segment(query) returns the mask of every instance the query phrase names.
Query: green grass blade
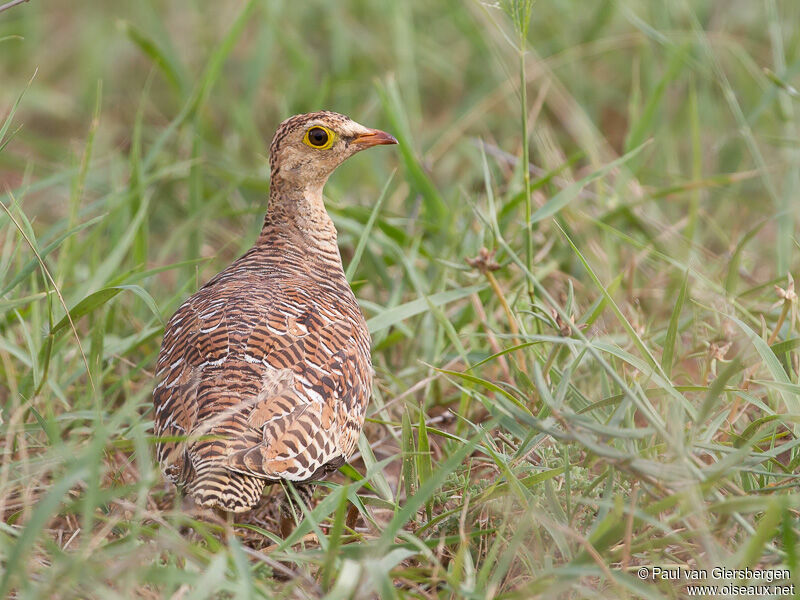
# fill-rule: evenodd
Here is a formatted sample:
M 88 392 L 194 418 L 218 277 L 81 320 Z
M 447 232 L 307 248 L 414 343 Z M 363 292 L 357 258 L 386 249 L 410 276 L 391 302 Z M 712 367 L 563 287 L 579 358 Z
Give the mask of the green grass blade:
M 182 98 L 185 94 L 186 85 L 184 73 L 185 71 L 178 58 L 160 45 L 157 41 L 130 22 L 120 21 L 118 25 L 120 29 L 144 54 L 150 58 L 163 74 L 168 82 L 174 87 Z
M 7 597 L 12 584 L 12 577 L 21 575 L 16 566 L 21 563 L 35 542 L 36 537 L 58 507 L 74 484 L 87 475 L 87 467 L 78 464 L 70 471 L 58 477 L 45 495 L 35 506 L 30 519 L 25 525 L 5 561 L 5 567 L 0 584 L 0 596 Z
M 675 352 L 680 317 L 687 295 L 689 271 L 687 270 L 684 275 L 680 290 L 671 314 L 668 326 L 662 354 L 661 366 L 668 379 L 671 375 L 674 360 Z
M 21 93 L 17 97 L 5 119 L 0 127 L 0 153 L 9 142 L 11 138 L 5 139 L 13 119 L 25 93 L 29 88 L 39 69 L 36 70 Z
M 760 336 L 744 323 L 740 320 L 732 315 L 725 315 L 730 319 L 737 324 L 751 342 L 755 348 L 771 375 L 778 384 L 791 384 L 791 383 L 778 358 L 767 343 Z M 795 414 L 800 414 L 800 397 L 785 390 L 781 390 L 780 393 L 788 412 Z M 800 431 L 800 427 L 795 427 L 796 432 Z
M 368 220 L 360 236 L 349 265 L 346 271 L 346 277 L 348 281 L 352 281 L 352 278 L 357 269 L 375 222 L 388 192 L 389 187 L 394 177 L 395 171 L 393 171 L 384 186 L 371 212 Z
M 372 334 L 395 325 L 409 318 L 425 312 L 431 306 L 439 306 L 465 298 L 476 292 L 484 289 L 485 285 L 480 285 L 437 293 L 425 298 L 415 300 L 389 309 L 371 318 L 367 322 L 368 328 Z
M 456 469 L 459 465 L 477 446 L 483 437 L 481 432 L 471 440 L 454 450 L 452 454 L 434 470 L 430 478 L 419 488 L 414 496 L 406 499 L 406 504 L 396 512 L 393 517 L 380 536 L 379 545 L 382 554 L 388 551 L 400 529 L 415 517 L 417 512 L 425 503 L 441 486 L 448 475 Z
M 554 215 L 576 198 L 587 185 L 607 175 L 608 173 L 626 163 L 641 152 L 650 142 L 648 141 L 641 144 L 621 157 L 611 162 L 575 183 L 571 184 L 559 192 L 533 213 L 531 219 L 531 223 L 536 223 Z

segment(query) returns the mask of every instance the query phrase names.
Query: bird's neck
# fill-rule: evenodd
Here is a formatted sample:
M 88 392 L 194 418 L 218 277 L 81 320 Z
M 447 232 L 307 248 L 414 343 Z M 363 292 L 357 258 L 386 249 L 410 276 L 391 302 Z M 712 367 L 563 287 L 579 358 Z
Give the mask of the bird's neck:
M 309 245 L 318 246 L 326 250 L 334 250 L 338 256 L 337 235 L 335 227 L 324 205 L 322 190 L 325 182 L 302 187 L 277 177 L 271 181 L 268 206 L 260 239 L 267 237 L 282 229 L 295 229 Z

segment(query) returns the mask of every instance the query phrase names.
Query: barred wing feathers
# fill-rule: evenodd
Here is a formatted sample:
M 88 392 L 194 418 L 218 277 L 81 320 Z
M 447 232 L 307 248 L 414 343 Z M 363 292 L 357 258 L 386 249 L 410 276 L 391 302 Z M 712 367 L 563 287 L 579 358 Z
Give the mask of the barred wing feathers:
M 342 272 L 338 257 L 300 256 L 296 246 L 277 233 L 271 243 L 257 246 L 217 276 L 182 305 L 168 323 L 157 367 L 158 384 L 154 392 L 158 460 L 169 479 L 188 490 L 200 504 L 235 511 L 247 510 L 257 503 L 266 483 L 284 479 L 298 482 L 318 479 L 343 463 L 355 450 L 371 388 L 370 340 L 363 317 Z

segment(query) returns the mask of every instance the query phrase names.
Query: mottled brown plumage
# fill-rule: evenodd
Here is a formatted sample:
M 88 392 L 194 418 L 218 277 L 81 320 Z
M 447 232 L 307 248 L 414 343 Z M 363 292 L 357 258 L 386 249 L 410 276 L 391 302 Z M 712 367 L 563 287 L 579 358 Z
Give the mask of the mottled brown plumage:
M 200 505 L 236 512 L 248 510 L 259 502 L 265 484 L 282 480 L 304 482 L 319 479 L 345 462 L 356 447 L 371 389 L 370 339 L 364 318 L 342 270 L 335 228 L 323 205 L 322 189 L 330 173 L 348 157 L 367 147 L 397 142 L 386 133 L 366 128 L 341 115 L 327 111 L 294 116 L 280 124 L 270 148 L 271 177 L 269 202 L 263 228 L 254 246 L 190 297 L 168 321 L 158 361 L 154 401 L 158 459 L 168 479 L 185 489 Z M 320 149 L 307 140 L 326 137 L 331 146 Z

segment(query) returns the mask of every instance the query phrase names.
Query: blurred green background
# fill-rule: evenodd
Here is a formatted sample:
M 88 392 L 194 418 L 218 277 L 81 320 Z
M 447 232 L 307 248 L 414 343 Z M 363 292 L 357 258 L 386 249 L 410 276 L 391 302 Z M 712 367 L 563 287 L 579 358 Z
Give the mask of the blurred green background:
M 787 568 L 797 583 L 799 378 L 797 301 L 791 275 L 798 275 L 800 4 L 792 1 L 400 1 L 31 2 L 0 12 L 0 242 L 0 427 L 4 448 L 0 474 L 0 594 L 26 598 L 97 597 L 678 598 L 689 592 L 673 582 L 639 581 L 639 566 Z M 294 113 L 331 109 L 396 135 L 401 146 L 362 154 L 341 167 L 324 189 L 346 269 L 372 329 L 376 383 L 365 434 L 353 464 L 320 489 L 295 535 L 281 541 L 269 513 L 232 526 L 188 515 L 153 463 L 150 396 L 163 323 L 187 296 L 253 244 L 267 206 L 269 141 L 278 123 Z

